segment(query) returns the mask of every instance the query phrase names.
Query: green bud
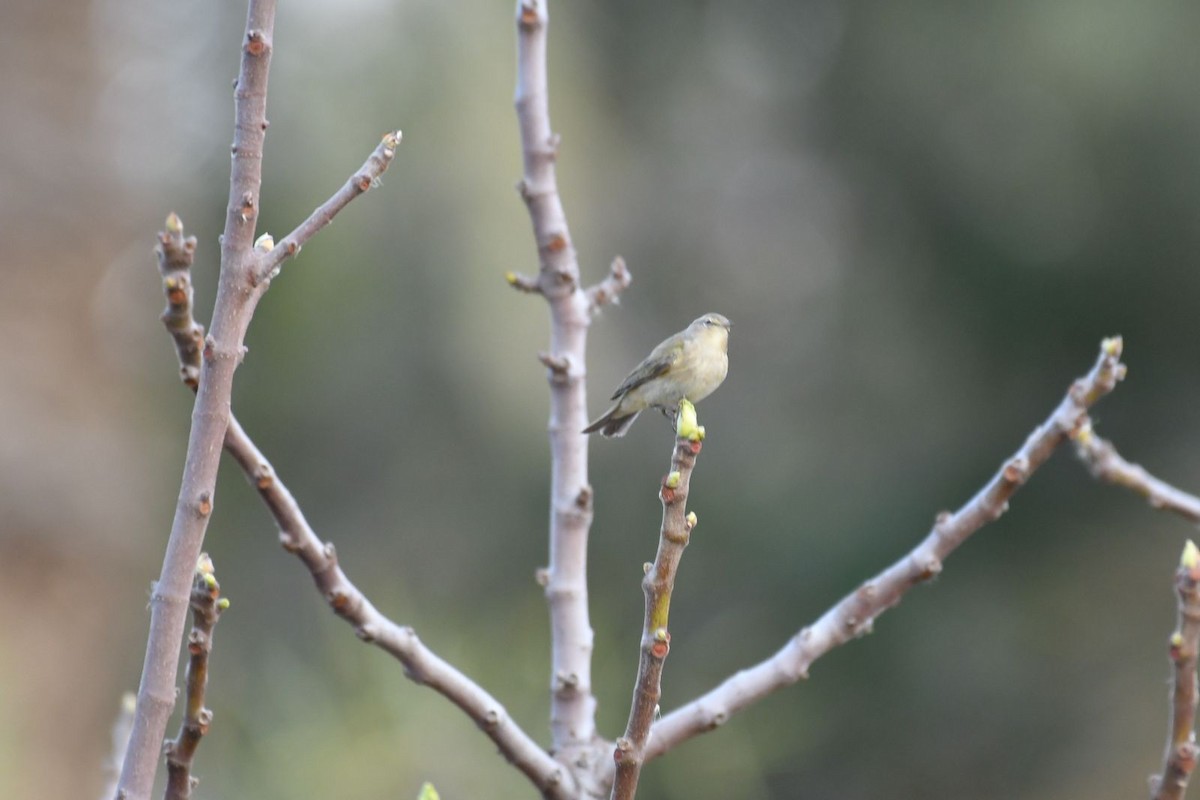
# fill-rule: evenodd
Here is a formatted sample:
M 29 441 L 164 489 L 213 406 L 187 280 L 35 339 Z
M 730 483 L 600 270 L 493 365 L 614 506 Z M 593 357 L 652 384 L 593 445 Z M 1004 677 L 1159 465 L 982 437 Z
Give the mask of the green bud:
M 1186 543 L 1182 554 L 1180 564 L 1182 568 L 1189 570 L 1196 569 L 1200 564 L 1200 550 L 1193 541 L 1189 539 Z
M 684 398 L 679 402 L 676 424 L 676 432 L 678 436 L 693 441 L 699 441 L 703 436 L 702 430 L 697 426 L 697 416 L 695 407 L 688 399 Z

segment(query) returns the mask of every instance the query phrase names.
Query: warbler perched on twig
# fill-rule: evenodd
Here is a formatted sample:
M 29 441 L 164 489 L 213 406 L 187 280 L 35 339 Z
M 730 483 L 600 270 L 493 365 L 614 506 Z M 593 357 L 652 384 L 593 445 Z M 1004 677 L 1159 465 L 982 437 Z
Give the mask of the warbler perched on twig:
M 697 319 L 686 329 L 669 337 L 657 346 L 626 378 L 611 397 L 617 402 L 597 420 L 584 429 L 583 433 L 599 432 L 606 437 L 622 437 L 639 414 L 650 407 L 660 408 L 669 418 L 676 413 L 679 402 L 685 398 L 695 403 L 711 394 L 726 378 L 728 367 L 727 351 L 730 321 L 721 314 L 709 313 Z

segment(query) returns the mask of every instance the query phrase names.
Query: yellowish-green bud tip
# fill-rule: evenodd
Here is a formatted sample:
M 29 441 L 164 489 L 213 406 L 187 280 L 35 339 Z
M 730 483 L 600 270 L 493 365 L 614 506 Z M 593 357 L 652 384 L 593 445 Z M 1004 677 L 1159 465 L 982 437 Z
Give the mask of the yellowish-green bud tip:
M 1083 423 L 1075 430 L 1074 435 L 1075 440 L 1081 444 L 1086 446 L 1091 444 L 1094 431 L 1089 420 Z
M 230 607 L 231 603 L 228 598 L 223 597 L 218 600 L 217 605 L 218 610 L 223 611 L 227 610 Z
M 698 518 L 694 511 L 692 511 L 687 514 L 686 521 L 689 529 L 695 528 L 698 522 Z
M 218 588 L 218 583 L 215 577 L 212 573 L 202 573 L 205 586 L 210 590 Z
M 440 800 L 439 794 L 431 782 L 425 782 L 420 789 L 416 800 Z
M 126 713 L 133 713 L 136 708 L 136 694 L 132 692 L 125 692 L 122 696 L 121 703 L 122 711 Z
M 516 286 L 518 282 L 518 277 L 515 272 L 509 271 L 504 276 L 507 283 L 512 286 Z
M 1193 570 L 1200 566 L 1200 550 L 1193 541 L 1189 539 L 1186 543 L 1182 554 L 1180 564 L 1184 569 Z
M 649 574 L 653 567 L 652 562 L 644 562 L 642 566 L 644 574 Z
M 166 219 L 165 225 L 168 232 L 173 234 L 176 233 L 181 233 L 183 229 L 183 224 L 180 217 L 175 212 L 171 212 Z
M 1183 635 L 1177 631 L 1172 634 L 1169 640 L 1169 646 L 1177 649 L 1182 647 L 1184 643 Z
M 1112 337 L 1106 338 L 1102 341 L 1101 347 L 1105 355 L 1112 357 L 1120 357 L 1123 347 L 1123 340 L 1120 334 Z
M 678 487 L 681 479 L 681 475 L 679 471 L 672 471 L 667 477 L 665 484 L 669 489 L 674 489 Z
M 269 253 L 274 249 L 275 245 L 273 237 L 268 233 L 264 233 L 255 241 L 254 246 L 255 250 L 264 253 Z
M 208 553 L 201 553 L 198 559 L 196 567 L 196 572 L 203 574 L 210 575 L 215 571 L 215 568 L 212 560 Z
M 676 421 L 676 430 L 677 436 L 693 441 L 698 441 L 703 438 L 702 430 L 698 426 L 695 406 L 685 397 L 679 403 Z
M 655 630 L 653 635 L 656 641 L 663 642 L 667 641 L 669 639 L 669 635 L 667 629 L 663 627 L 660 627 Z

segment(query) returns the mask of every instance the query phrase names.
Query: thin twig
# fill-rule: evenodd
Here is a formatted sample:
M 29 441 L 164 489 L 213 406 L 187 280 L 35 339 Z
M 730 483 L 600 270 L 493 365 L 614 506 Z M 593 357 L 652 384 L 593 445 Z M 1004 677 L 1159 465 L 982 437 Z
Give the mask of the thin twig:
M 269 280 L 277 273 L 283 261 L 299 252 L 305 243 L 331 222 L 338 213 L 355 198 L 377 185 L 381 176 L 388 168 L 402 139 L 401 131 L 397 130 L 385 134 L 379 144 L 357 172 L 349 178 L 343 186 L 293 231 L 277 244 L 268 256 L 264 258 L 255 273 L 255 281 Z
M 518 289 L 540 292 L 548 301 L 551 317 L 550 347 L 543 359 L 547 364 L 564 364 L 565 370 L 550 369 L 551 518 L 548 568 L 537 573 L 545 589 L 551 620 L 551 728 L 554 753 L 580 777 L 593 775 L 607 748 L 594 731 L 596 702 L 591 687 L 591 659 L 594 636 L 588 614 L 586 572 L 587 539 L 592 517 L 592 491 L 587 478 L 588 438 L 581 433 L 587 422 L 585 378 L 586 339 L 592 302 L 581 286 L 580 271 L 557 186 L 555 164 L 559 140 L 552 130 L 549 114 L 546 49 L 549 18 L 545 0 L 517 0 L 516 11 L 518 53 L 515 105 L 521 134 L 524 175 L 517 188 L 530 214 L 539 260 L 537 281 L 511 273 L 507 280 Z M 587 791 L 604 791 L 598 787 L 583 787 Z
M 131 732 L 136 708 L 136 696 L 131 692 L 125 692 L 122 697 L 119 712 L 111 730 L 111 749 L 109 757 L 104 760 L 105 785 L 98 797 L 102 800 L 111 800 L 115 794 Z
M 164 747 L 168 770 L 168 779 L 164 796 L 166 800 L 188 800 L 198 780 L 192 773 L 192 764 L 201 739 L 207 732 L 212 720 L 212 711 L 205 706 L 209 659 L 214 629 L 223 611 L 229 607 L 228 599 L 220 597 L 220 587 L 215 577 L 211 559 L 205 554 L 201 554 L 193 584 L 190 601 L 193 617 L 193 627 L 188 639 L 189 660 L 186 679 L 185 712 L 176 738 L 167 742 Z
M 673 711 L 654 724 L 646 753 L 647 761 L 662 755 L 694 736 L 715 729 L 737 713 L 779 689 L 807 676 L 810 664 L 830 650 L 871 631 L 875 618 L 900 601 L 908 590 L 940 573 L 944 559 L 981 526 L 998 518 L 1006 510 L 1009 498 L 1082 422 L 1090 406 L 1113 389 L 1126 371 L 1120 362 L 1121 338 L 1104 339 L 1098 359 L 1091 371 L 1073 384 L 1062 401 L 991 480 L 957 512 L 942 512 L 930 533 L 908 554 L 844 598 L 810 626 L 803 629 L 772 657 L 733 675 L 711 691 Z
M 470 716 L 497 745 L 502 755 L 530 778 L 547 797 L 565 800 L 574 796 L 572 777 L 510 718 L 502 706 L 482 688 L 430 651 L 416 636 L 412 628 L 399 625 L 382 615 L 349 579 L 338 565 L 333 545 L 322 542 L 304 516 L 299 504 L 232 413 L 223 445 L 256 488 L 278 527 L 284 548 L 298 556 L 312 574 L 316 586 L 335 612 L 352 624 L 361 639 L 374 644 L 398 659 L 405 667 L 405 674 L 419 684 L 427 685 L 447 697 Z M 195 321 L 190 293 L 173 308 L 181 329 L 204 329 Z M 177 347 L 182 374 L 186 375 L 190 350 Z M 177 266 L 177 277 L 188 277 L 191 258 Z M 175 220 L 181 237 L 183 225 Z
M 537 294 L 541 293 L 541 286 L 537 277 L 510 271 L 505 274 L 506 282 L 511 286 L 518 291 L 529 294 Z
M 1116 450 L 1113 444 L 1095 434 L 1091 423 L 1088 419 L 1073 435 L 1076 453 L 1097 479 L 1129 489 L 1140 495 L 1154 508 L 1174 512 L 1195 524 L 1200 524 L 1200 499 L 1157 478 L 1138 465 L 1125 460 Z
M 244 335 L 263 289 L 247 291 L 259 254 L 254 253 L 253 242 L 258 213 L 269 66 L 272 52 L 276 0 L 250 0 L 235 98 L 235 128 L 226 225 L 222 239 L 221 266 L 211 331 L 203 350 L 203 360 L 180 492 L 161 573 L 152 591 L 150 628 L 138 697 L 136 715 L 117 793 L 123 800 L 149 800 L 167 720 L 174 705 L 179 643 L 182 637 L 191 582 L 212 509 L 221 444 L 226 432 L 233 376 L 243 352 Z
M 171 212 L 166 221 L 166 230 L 159 233 L 159 243 L 156 249 L 167 305 L 161 317 L 175 344 L 181 371 L 181 380 L 194 391 L 198 388 L 204 335 L 204 328 L 195 321 L 192 312 L 194 291 L 190 271 L 196 253 L 196 236 L 185 237 L 183 223 L 177 214 Z
M 618 256 L 611 262 L 609 275 L 604 279 L 586 290 L 589 304 L 589 313 L 594 315 L 600 311 L 603 306 L 610 304 L 618 304 L 620 294 L 632 283 L 632 277 L 623 258 Z
M 1154 800 L 1183 800 L 1189 779 L 1196 765 L 1198 750 L 1196 745 L 1194 728 L 1197 705 L 1197 658 L 1200 653 L 1200 551 L 1190 539 L 1186 544 L 1175 579 L 1175 585 L 1178 596 L 1178 616 L 1177 629 L 1169 640 L 1169 654 L 1174 667 L 1171 716 L 1162 775 L 1151 779 L 1151 795 Z
M 670 648 L 669 611 L 678 566 L 697 521 L 695 513 L 685 513 L 691 474 L 701 447 L 702 436 L 695 424 L 695 411 L 685 399 L 686 405 L 679 415 L 670 472 L 661 482 L 660 493 L 663 509 L 658 549 L 653 564 L 648 564 L 642 584 L 645 600 L 645 611 L 638 672 L 633 695 L 632 705 L 624 736 L 617 740 L 614 756 L 616 774 L 611 795 L 612 800 L 632 800 L 635 794 L 655 713 L 661 696 L 661 674 Z

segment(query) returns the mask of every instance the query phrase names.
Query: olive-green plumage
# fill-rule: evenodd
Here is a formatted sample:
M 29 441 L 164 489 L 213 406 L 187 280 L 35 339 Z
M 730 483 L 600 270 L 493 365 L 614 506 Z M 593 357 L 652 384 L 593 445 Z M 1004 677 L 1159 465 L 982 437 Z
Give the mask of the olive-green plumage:
M 638 415 L 649 407 L 659 408 L 669 415 L 674 413 L 680 401 L 685 398 L 695 403 L 711 394 L 725 379 L 728 368 L 727 352 L 730 321 L 721 314 L 709 313 L 695 320 L 687 329 L 673 335 L 658 345 L 626 378 L 611 397 L 617 402 L 597 420 L 584 429 L 584 433 L 598 432 L 607 437 L 622 437 Z

